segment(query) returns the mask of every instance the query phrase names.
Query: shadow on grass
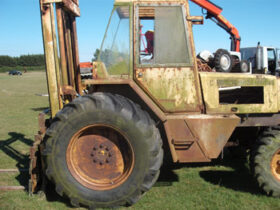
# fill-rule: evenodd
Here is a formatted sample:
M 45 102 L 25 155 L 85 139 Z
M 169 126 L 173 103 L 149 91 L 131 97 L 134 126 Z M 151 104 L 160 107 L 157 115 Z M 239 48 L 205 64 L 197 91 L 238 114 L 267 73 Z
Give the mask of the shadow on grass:
M 31 108 L 31 110 L 36 111 L 40 111 L 41 112 L 49 109 L 49 107 L 40 107 L 36 108 Z
M 156 187 L 167 186 L 172 186 L 173 181 L 174 182 L 178 182 L 179 180 L 178 175 L 173 171 L 174 167 L 174 165 L 172 164 L 164 164 L 161 169 L 160 172 L 159 178 L 158 179 L 154 186 Z
M 258 186 L 252 175 L 249 170 L 247 156 L 246 152 L 239 148 L 235 148 L 238 149 L 233 153 L 229 153 L 222 159 L 215 160 L 212 164 L 219 166 L 223 166 L 232 168 L 232 170 L 221 170 L 217 169 L 209 170 L 203 170 L 199 172 L 200 177 L 206 181 L 211 183 L 217 185 L 237 191 L 249 193 L 257 195 L 263 194 L 261 189 Z M 238 151 L 239 156 L 234 155 Z
M 28 154 L 23 154 L 17 150 L 11 145 L 16 142 L 21 142 L 31 147 L 33 144 L 33 140 L 26 138 L 23 134 L 15 132 L 9 132 L 10 137 L 8 139 L 4 140 L 0 140 L 0 151 L 2 151 L 17 162 L 16 166 L 19 170 L 19 174 L 16 178 L 18 181 L 20 185 L 25 186 L 25 190 L 28 191 L 29 173 L 29 165 L 30 161 L 29 156 Z M 72 207 L 68 199 L 63 197 L 59 196 L 54 189 L 55 189 L 55 186 L 50 182 L 48 182 L 46 189 L 45 196 L 46 194 L 46 199 L 51 202 L 62 202 L 69 207 Z
M 13 159 L 17 161 L 16 167 L 17 167 L 20 173 L 16 178 L 19 181 L 20 185 L 25 186 L 27 191 L 29 175 L 28 176 L 29 160 L 29 155 L 25 154 L 23 154 L 17 150 L 13 147 L 10 145 L 12 144 L 19 141 L 29 146 L 32 146 L 33 142 L 33 140 L 25 138 L 25 135 L 15 132 L 9 132 L 10 137 L 8 139 L 4 140 L 0 140 L 0 151 L 2 151 L 7 155 Z
M 177 169 L 186 168 L 202 168 L 199 172 L 199 176 L 206 181 L 214 185 L 218 185 L 230 189 L 237 191 L 249 193 L 257 195 L 263 195 L 262 190 L 258 186 L 251 173 L 248 166 L 248 161 L 247 159 L 248 155 L 245 150 L 239 149 L 241 148 L 236 148 L 235 151 L 227 151 L 224 157 L 212 161 L 208 163 L 173 163 L 163 166 L 161 170 L 161 174 L 155 186 L 171 186 L 173 182 L 178 182 L 178 176 L 173 171 Z M 219 166 L 223 166 L 232 169 L 219 169 Z M 207 170 L 204 168 L 207 167 Z
M 74 208 L 71 204 L 69 199 L 68 198 L 64 196 L 60 196 L 55 190 L 55 185 L 51 182 L 48 180 L 47 179 L 47 183 L 44 194 L 46 196 L 46 200 L 49 202 L 60 202 L 64 204 L 69 208 Z

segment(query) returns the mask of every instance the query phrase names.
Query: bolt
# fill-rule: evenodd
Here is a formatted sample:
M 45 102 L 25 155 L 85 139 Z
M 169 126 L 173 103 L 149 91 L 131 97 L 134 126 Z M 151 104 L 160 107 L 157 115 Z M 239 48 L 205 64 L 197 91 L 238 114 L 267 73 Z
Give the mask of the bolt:
M 141 73 L 140 71 L 138 74 L 138 77 L 142 77 L 143 75 L 142 71 Z
M 103 145 L 98 146 L 102 149 L 103 147 Z
M 102 162 L 99 163 L 101 167 L 103 164 Z
M 93 162 L 96 163 L 97 162 L 94 158 Z
M 110 160 L 106 159 L 106 163 L 109 163 L 109 161 Z
M 110 157 L 113 155 L 110 153 L 107 155 Z
M 95 156 L 93 155 L 95 154 L 91 153 L 91 157 Z
M 109 151 L 109 148 L 106 147 L 105 150 L 108 151 Z
M 96 147 L 94 147 L 93 150 L 96 151 Z

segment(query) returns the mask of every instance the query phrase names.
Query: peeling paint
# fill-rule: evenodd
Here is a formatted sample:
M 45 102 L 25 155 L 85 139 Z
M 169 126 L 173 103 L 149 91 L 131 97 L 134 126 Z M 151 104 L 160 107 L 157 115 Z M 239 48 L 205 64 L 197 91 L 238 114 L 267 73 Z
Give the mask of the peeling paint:
M 278 89 L 279 85 L 275 76 L 267 75 L 254 75 L 230 73 L 212 73 L 200 72 L 199 74 L 201 78 L 204 100 L 205 100 L 206 110 L 207 113 L 274 113 L 278 112 L 279 108 L 278 101 Z M 232 87 L 232 86 L 249 87 L 263 87 L 263 103 L 259 104 L 219 104 L 219 88 Z
M 137 79 L 144 87 L 153 98 L 167 111 L 186 111 L 195 110 L 198 105 L 198 98 L 196 88 L 195 89 L 194 73 L 191 68 L 184 67 L 179 69 L 177 68 L 144 68 L 136 70 L 136 75 Z

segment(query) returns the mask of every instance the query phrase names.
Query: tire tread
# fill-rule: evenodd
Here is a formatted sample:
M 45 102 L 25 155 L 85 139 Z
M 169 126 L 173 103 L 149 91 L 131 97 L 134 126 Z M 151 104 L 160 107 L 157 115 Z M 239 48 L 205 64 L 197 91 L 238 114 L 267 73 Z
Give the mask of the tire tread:
M 69 197 L 71 203 L 75 206 L 84 205 L 88 207 L 103 207 L 107 205 L 100 205 L 90 201 L 86 203 L 81 199 L 69 193 L 67 194 L 67 190 L 60 184 L 60 180 L 56 176 L 56 172 L 51 167 L 51 161 L 52 149 L 55 144 L 54 136 L 62 129 L 62 125 L 71 121 L 71 116 L 73 112 L 84 112 L 89 107 L 93 107 L 96 109 L 104 109 L 113 112 L 121 112 L 128 120 L 132 120 L 137 126 L 140 129 L 152 128 L 152 132 L 148 133 L 148 137 L 145 141 L 149 146 L 149 151 L 150 155 L 149 166 L 145 174 L 143 183 L 132 193 L 128 197 L 114 203 L 114 205 L 122 204 L 131 205 L 138 201 L 144 193 L 150 189 L 156 181 L 159 175 L 163 159 L 163 153 L 161 136 L 153 120 L 152 120 L 147 112 L 142 110 L 141 107 L 130 100 L 120 95 L 115 95 L 108 93 L 102 93 L 100 92 L 80 97 L 68 104 L 61 110 L 60 110 L 52 121 L 52 123 L 46 133 L 48 137 L 44 140 L 45 150 L 44 154 L 47 164 L 46 162 L 47 167 L 46 174 L 48 178 L 56 183 L 56 191 L 61 196 L 65 194 Z

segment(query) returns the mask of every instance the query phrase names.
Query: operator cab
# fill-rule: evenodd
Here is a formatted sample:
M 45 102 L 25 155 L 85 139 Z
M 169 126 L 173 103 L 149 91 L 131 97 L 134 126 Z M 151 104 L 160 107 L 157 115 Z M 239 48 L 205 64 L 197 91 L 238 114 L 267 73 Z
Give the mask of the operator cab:
M 152 6 L 144 1 L 136 4 L 133 8 L 130 3 L 125 4 L 124 1 L 120 4 L 116 1 L 100 51 L 98 60 L 103 62 L 109 75 L 129 74 L 129 68 L 132 67 L 132 62 L 139 64 L 137 65 L 156 66 L 161 65 L 173 67 L 178 65 L 185 66 L 190 66 L 192 60 L 190 46 L 187 32 L 185 8 L 182 4 L 173 2 L 172 5 L 168 3 L 156 3 Z M 131 51 L 135 49 L 135 53 Z M 133 57 L 135 58 L 133 62 Z
M 275 48 L 267 48 L 267 57 L 268 67 L 268 71 L 272 73 L 275 73 L 277 64 L 277 57 Z
M 195 64 L 195 58 L 194 47 L 192 44 L 192 33 L 191 22 L 185 18 L 189 16 L 187 8 L 188 2 L 171 0 L 161 1 L 153 1 L 153 5 L 146 1 L 130 0 L 126 2 L 121 0 L 117 0 L 115 4 L 100 52 L 99 61 L 105 64 L 105 69 L 96 68 L 97 78 L 113 78 L 119 77 L 123 79 L 131 79 L 146 92 L 161 109 L 166 112 L 182 112 L 190 110 L 199 113 L 202 105 L 199 87 L 197 82 L 198 74 Z M 106 72 L 107 76 L 103 77 L 100 72 Z

